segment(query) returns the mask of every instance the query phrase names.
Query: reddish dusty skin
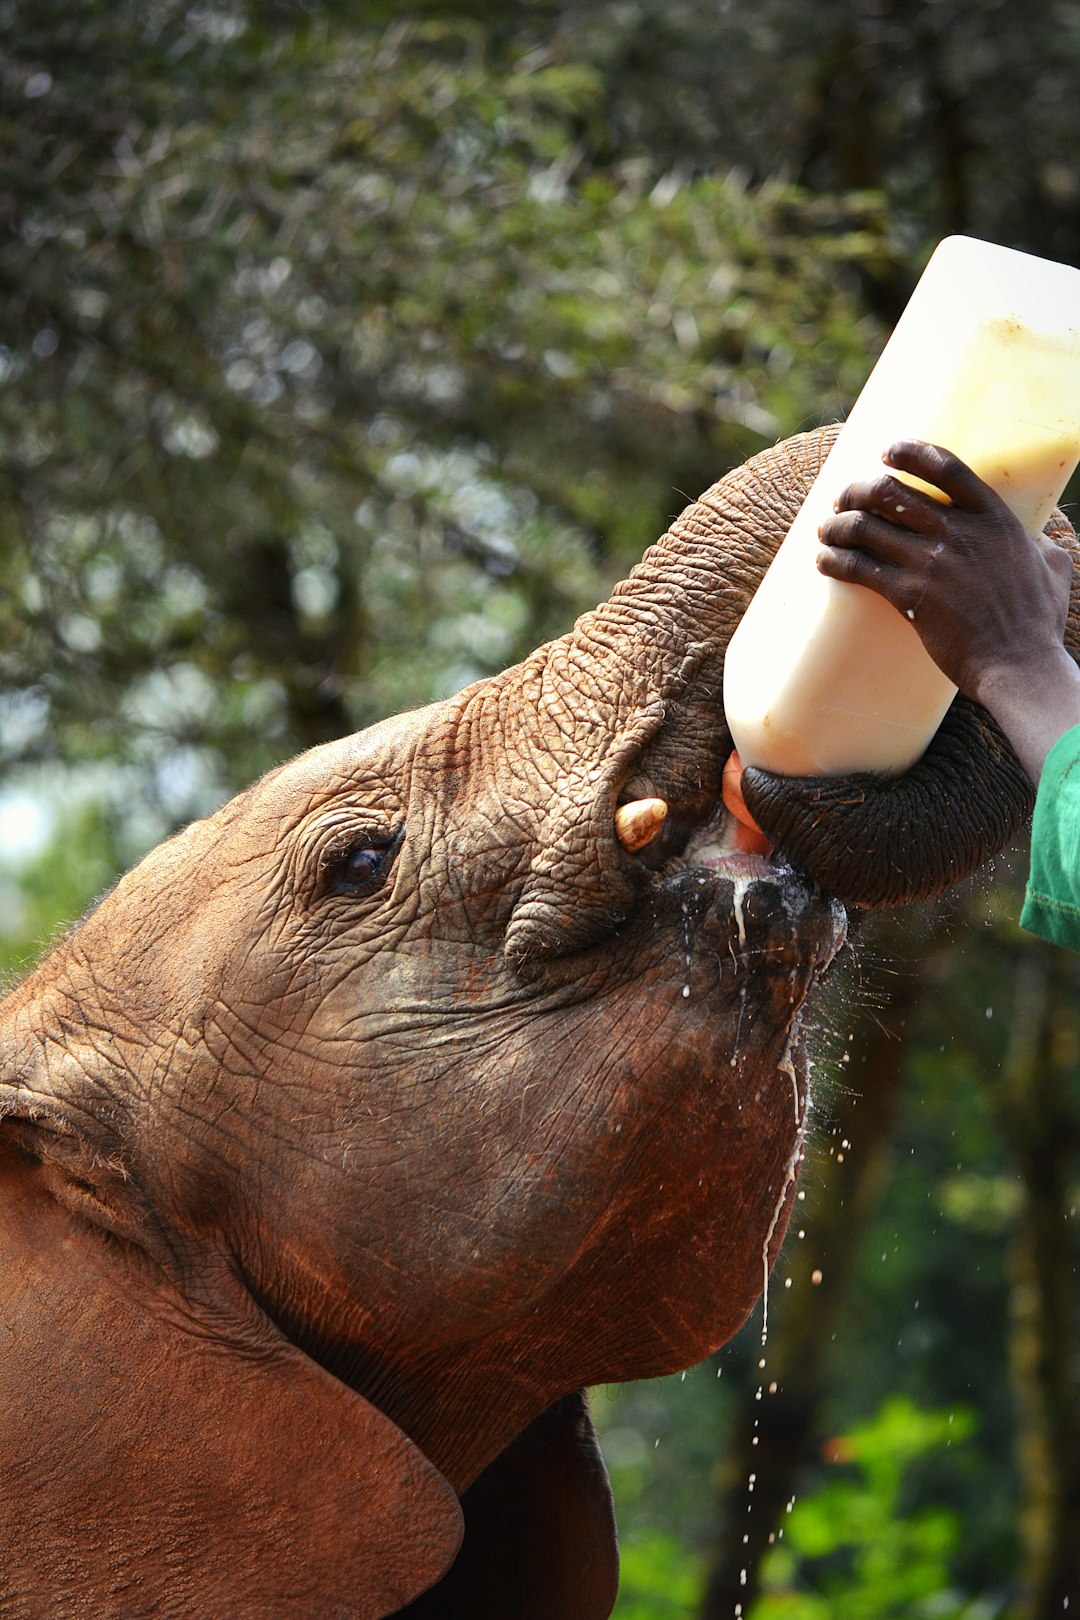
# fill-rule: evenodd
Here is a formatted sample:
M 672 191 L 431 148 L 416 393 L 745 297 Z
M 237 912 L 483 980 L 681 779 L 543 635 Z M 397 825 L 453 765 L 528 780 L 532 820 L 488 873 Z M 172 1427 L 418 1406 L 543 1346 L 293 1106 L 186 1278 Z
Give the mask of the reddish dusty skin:
M 740 881 L 739 906 L 712 843 L 729 740 L 716 704 L 732 596 L 701 505 L 609 603 L 521 665 L 443 702 L 302 756 L 149 855 L 0 1007 L 0 1503 L 6 1529 L 3 1582 L 11 1620 L 63 1613 L 77 1600 L 100 1620 L 156 1611 L 176 1620 L 377 1620 L 401 1610 L 413 1620 L 604 1619 L 615 1601 L 611 1495 L 579 1390 L 587 1384 L 677 1371 L 717 1349 L 753 1310 L 787 1225 L 807 1109 L 799 1011 L 842 937 L 839 910 L 790 879 Z M 618 842 L 614 806 L 659 797 L 671 811 L 640 855 Z
M 932 892 L 930 833 L 949 883 L 966 869 L 953 844 L 966 805 L 980 851 L 1010 834 L 986 720 L 968 713 L 949 744 L 963 792 L 917 798 L 924 843 L 896 858 L 893 816 L 856 783 L 765 784 L 770 809 L 818 887 L 776 873 L 733 878 L 714 842 L 730 739 L 719 704 L 725 644 L 823 460 L 828 433 L 777 445 L 690 506 L 605 605 L 520 665 L 441 703 L 302 756 L 147 856 L 0 1006 L 0 1511 L 5 1529 L 0 1605 L 6 1620 L 84 1613 L 103 1620 L 161 1613 L 171 1620 L 378 1620 L 395 1613 L 417 1620 L 605 1620 L 615 1600 L 611 1499 L 580 1388 L 684 1369 L 720 1346 L 756 1306 L 791 1210 L 807 1110 L 801 1009 L 842 937 L 829 874 L 845 875 L 856 903 Z M 617 840 L 614 807 L 652 797 L 670 807 L 661 831 L 637 854 Z
M 725 807 L 738 823 L 735 840 L 737 848 L 748 853 L 767 855 L 771 853 L 773 846 L 772 842 L 759 826 L 746 804 L 742 794 L 741 783 L 743 768 L 738 752 L 733 750 L 725 764 L 722 776 L 722 797 Z

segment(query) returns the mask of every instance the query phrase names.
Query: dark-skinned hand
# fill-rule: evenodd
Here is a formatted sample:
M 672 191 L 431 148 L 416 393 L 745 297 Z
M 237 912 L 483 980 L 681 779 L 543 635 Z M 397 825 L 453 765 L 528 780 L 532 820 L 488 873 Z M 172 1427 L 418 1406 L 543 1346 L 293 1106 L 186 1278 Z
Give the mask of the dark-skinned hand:
M 914 475 L 947 498 L 943 501 L 912 487 L 890 473 L 846 488 L 836 502 L 836 513 L 822 525 L 818 567 L 826 576 L 870 587 L 911 619 L 932 659 L 963 693 L 986 707 L 1002 727 L 1033 781 L 1037 782 L 1047 750 L 1062 732 L 1080 721 L 1080 673 L 1062 644 L 1073 568 L 1069 554 L 1045 535 L 1030 537 L 999 496 L 965 464 L 943 447 L 903 440 L 891 446 L 882 459 L 893 470 Z

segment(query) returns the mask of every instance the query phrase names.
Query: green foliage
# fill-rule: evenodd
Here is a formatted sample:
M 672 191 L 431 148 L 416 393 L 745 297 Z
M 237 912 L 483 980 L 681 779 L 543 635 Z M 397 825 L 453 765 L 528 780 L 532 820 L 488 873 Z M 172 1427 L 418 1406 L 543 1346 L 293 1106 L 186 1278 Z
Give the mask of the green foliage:
M 69 810 L 52 831 L 46 843 L 31 856 L 16 860 L 0 852 L 0 982 L 23 971 L 71 921 L 108 887 L 117 874 L 117 855 L 99 806 L 92 801 Z
M 670 1533 L 655 1532 L 620 1542 L 620 1591 L 612 1620 L 693 1620 L 701 1582 L 701 1571 L 696 1560 L 692 1559 L 676 1536 Z
M 857 1426 L 831 1446 L 834 1462 L 848 1466 L 846 1474 L 797 1501 L 787 1519 L 783 1542 L 778 1542 L 763 1565 L 763 1595 L 750 1611 L 750 1620 L 911 1620 L 919 1616 L 956 1620 L 972 1611 L 950 1586 L 950 1561 L 962 1533 L 957 1514 L 938 1506 L 905 1511 L 904 1486 L 911 1467 L 953 1444 L 961 1444 L 973 1433 L 974 1421 L 968 1410 L 924 1412 L 903 1396 L 889 1399 L 870 1422 Z
M 620 1540 L 635 1545 L 676 1526 L 683 1544 L 699 1553 L 708 1545 L 713 1529 L 714 1501 L 702 1482 L 709 1480 L 727 1444 L 744 1347 L 732 1344 L 711 1360 L 668 1378 L 600 1388 L 591 1393 L 591 1408 L 620 1514 Z

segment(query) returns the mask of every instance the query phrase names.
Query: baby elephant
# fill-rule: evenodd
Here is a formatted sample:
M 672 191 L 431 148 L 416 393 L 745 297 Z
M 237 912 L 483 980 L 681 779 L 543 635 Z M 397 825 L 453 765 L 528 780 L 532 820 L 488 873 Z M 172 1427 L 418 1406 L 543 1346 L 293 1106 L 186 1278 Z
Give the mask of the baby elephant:
M 832 430 L 786 442 L 722 481 L 682 515 L 607 603 L 520 665 L 442 702 L 305 754 L 146 856 L 0 1007 L 0 1398 L 1 1612 L 5 1619 L 366 1620 L 401 1614 L 424 1620 L 603 1620 L 614 1603 L 617 1575 L 612 1505 L 583 1387 L 675 1371 L 711 1353 L 739 1327 L 763 1291 L 795 1193 L 808 1105 L 802 1009 L 845 938 L 844 906 L 901 902 L 957 881 L 1010 836 L 1030 806 L 1028 781 L 986 716 L 960 700 L 922 763 L 899 783 L 749 781 L 747 795 L 775 851 L 753 852 L 721 804 L 721 773 L 732 748 L 719 697 L 725 644 L 831 442 Z

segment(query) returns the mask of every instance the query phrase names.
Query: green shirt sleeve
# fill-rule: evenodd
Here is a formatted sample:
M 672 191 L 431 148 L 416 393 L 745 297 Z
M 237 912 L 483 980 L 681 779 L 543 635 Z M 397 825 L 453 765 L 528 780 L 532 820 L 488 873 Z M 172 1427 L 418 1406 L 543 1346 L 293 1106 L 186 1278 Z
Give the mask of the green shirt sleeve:
M 1080 952 L 1080 725 L 1064 733 L 1048 754 L 1040 780 L 1033 819 L 1030 870 L 1020 924 L 1025 929 L 1053 943 Z

